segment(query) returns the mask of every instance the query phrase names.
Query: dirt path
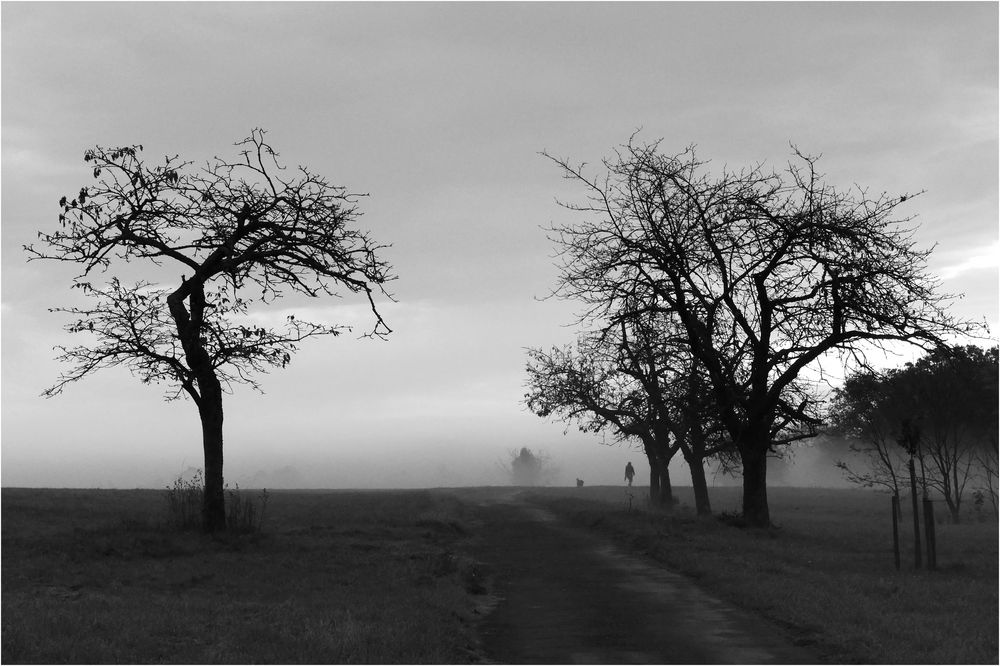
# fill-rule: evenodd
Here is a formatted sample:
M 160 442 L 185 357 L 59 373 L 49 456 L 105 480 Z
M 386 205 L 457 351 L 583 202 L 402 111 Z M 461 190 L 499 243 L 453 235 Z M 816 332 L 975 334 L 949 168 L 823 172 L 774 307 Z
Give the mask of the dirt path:
M 747 613 L 734 609 L 700 591 L 687 579 L 624 553 L 598 536 L 562 523 L 545 510 L 510 499 L 484 502 L 480 505 L 483 525 L 476 556 L 489 567 L 500 602 L 479 628 L 487 660 L 503 663 L 709 663 L 728 664 L 816 662 L 816 657 L 791 645 L 774 628 Z

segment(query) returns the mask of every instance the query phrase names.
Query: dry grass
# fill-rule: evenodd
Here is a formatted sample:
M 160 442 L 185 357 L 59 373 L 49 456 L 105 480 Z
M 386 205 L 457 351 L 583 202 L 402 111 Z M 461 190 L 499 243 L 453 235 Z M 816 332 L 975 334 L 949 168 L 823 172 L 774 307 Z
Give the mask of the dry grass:
M 689 489 L 678 489 L 684 505 L 670 516 L 644 510 L 628 511 L 622 488 L 544 490 L 533 498 L 578 523 L 609 533 L 620 542 L 690 576 L 718 596 L 759 613 L 790 630 L 797 643 L 812 647 L 823 661 L 838 663 L 998 663 L 998 535 L 996 522 L 938 526 L 938 572 L 914 571 L 909 515 L 904 513 L 903 568 L 897 572 L 893 565 L 889 500 L 885 495 L 863 491 L 777 488 L 770 493 L 772 517 L 781 527 L 766 531 L 743 530 L 713 519 L 697 519 L 689 507 L 693 504 Z M 716 510 L 733 511 L 739 506 L 738 489 L 717 488 L 712 497 Z
M 9 663 L 454 663 L 476 660 L 468 562 L 456 554 L 467 531 L 465 507 L 446 495 L 427 492 L 272 492 L 263 534 L 216 538 L 166 529 L 158 523 L 166 516 L 162 491 L 81 491 L 2 489 L 2 662 Z
M 478 661 L 473 605 L 484 588 L 474 563 L 462 553 L 477 528 L 473 503 L 509 490 L 340 492 L 272 492 L 262 533 L 212 538 L 160 526 L 167 516 L 163 491 L 87 491 L 2 489 L 2 661 L 6 663 L 459 663 Z M 938 525 L 940 572 L 913 571 L 910 533 L 903 531 L 904 567 L 899 573 L 893 568 L 887 497 L 870 492 L 778 488 L 771 491 L 772 515 L 781 528 L 768 531 L 743 531 L 718 520 L 694 518 L 689 489 L 676 489 L 685 505 L 668 515 L 627 507 L 622 487 L 533 490 L 532 500 L 692 577 L 717 596 L 764 615 L 789 630 L 797 642 L 811 647 L 822 661 L 840 663 L 998 663 L 997 524 Z M 717 512 L 735 511 L 739 505 L 738 489 L 714 489 L 712 499 Z M 643 507 L 642 489 L 635 488 L 633 507 Z

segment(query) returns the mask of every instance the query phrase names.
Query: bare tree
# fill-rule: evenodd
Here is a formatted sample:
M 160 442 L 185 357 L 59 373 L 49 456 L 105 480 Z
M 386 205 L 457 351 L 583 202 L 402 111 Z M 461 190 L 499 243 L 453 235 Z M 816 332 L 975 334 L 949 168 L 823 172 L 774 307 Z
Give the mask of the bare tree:
M 538 349 L 528 349 L 528 392 L 525 396 L 525 403 L 532 412 L 540 416 L 576 422 L 582 432 L 602 432 L 610 429 L 617 442 L 639 441 L 650 466 L 650 500 L 657 505 L 670 505 L 673 501 L 668 466 L 678 447 L 670 443 L 665 411 L 657 409 L 637 380 L 621 371 L 608 356 L 608 348 L 598 339 L 581 338 L 575 347 L 554 348 L 548 352 Z
M 682 452 L 690 470 L 697 512 L 703 515 L 711 513 L 704 468 L 706 459 L 731 446 L 713 419 L 697 363 L 680 347 L 671 341 L 670 326 L 661 318 L 649 314 L 627 320 L 579 338 L 575 349 L 529 350 L 527 406 L 536 414 L 576 422 L 583 431 L 598 432 L 611 428 L 617 441 L 639 440 L 650 466 L 650 497 L 653 504 L 666 505 L 673 503 L 668 464 L 678 451 Z
M 287 293 L 335 296 L 339 290 L 364 294 L 376 322 L 368 335 L 383 337 L 390 332 L 373 299 L 393 277 L 388 264 L 377 255 L 383 247 L 355 228 L 358 197 L 301 167 L 289 174 L 277 161 L 278 155 L 266 141 L 263 129 L 236 144 L 240 151 L 237 160 L 214 158 L 200 168 L 171 156 L 152 168 L 142 161 L 142 146 L 89 149 L 83 158 L 92 169 L 95 184 L 81 188 L 77 196 L 61 198 L 58 230 L 38 233 L 41 247 L 25 246 L 30 260 L 47 259 L 78 264 L 82 269 L 72 285 L 94 301 L 91 306 L 54 309 L 75 316 L 67 330 L 90 338 L 80 346 L 59 348 L 61 360 L 75 365 L 44 393 L 53 397 L 70 384 L 101 368 L 125 366 L 143 381 L 170 384 L 169 400 L 186 394 L 196 403 L 201 421 L 205 462 L 204 527 L 210 531 L 225 529 L 222 396 L 236 382 L 259 388 L 253 375 L 274 366 L 285 367 L 301 340 L 322 335 L 338 335 L 344 327 L 305 322 L 290 316 L 282 330 L 254 325 L 247 316 L 253 303 L 269 303 Z M 94 277 L 141 260 L 146 276 L 178 282 L 170 286 L 144 281 L 129 285 L 113 273 L 105 285 L 93 285 Z
M 673 156 L 661 154 L 658 144 L 641 145 L 632 140 L 604 162 L 605 174 L 597 178 L 565 160 L 550 157 L 568 178 L 582 184 L 588 193 L 585 202 L 562 205 L 581 214 L 583 221 L 559 225 L 550 230 L 560 256 L 560 278 L 554 295 L 583 303 L 582 318 L 619 320 L 643 311 L 666 312 L 681 324 L 690 353 L 704 367 L 720 420 L 739 452 L 743 471 L 743 512 L 748 525 L 769 526 L 765 459 L 775 445 L 813 434 L 820 421 L 816 401 L 806 395 L 798 405 L 789 401 L 787 392 L 805 368 L 832 351 L 863 361 L 863 346 L 902 340 L 928 346 L 939 345 L 944 334 L 969 330 L 944 311 L 949 298 L 936 293 L 936 281 L 924 272 L 929 251 L 916 249 L 905 219 L 895 219 L 896 210 L 911 195 L 870 197 L 865 190 L 844 192 L 824 183 L 814 158 L 798 153 L 785 172 L 768 171 L 761 165 L 715 177 L 708 175 L 692 148 Z M 791 424 L 811 426 L 789 430 Z

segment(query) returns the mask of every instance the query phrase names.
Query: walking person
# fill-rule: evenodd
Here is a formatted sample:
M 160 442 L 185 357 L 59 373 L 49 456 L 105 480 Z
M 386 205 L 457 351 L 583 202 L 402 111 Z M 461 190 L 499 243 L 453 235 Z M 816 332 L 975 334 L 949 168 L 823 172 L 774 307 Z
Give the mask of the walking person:
M 634 475 L 635 477 L 635 471 L 633 467 L 631 462 L 628 462 L 625 468 L 625 479 L 629 485 L 627 486 L 632 486 Z

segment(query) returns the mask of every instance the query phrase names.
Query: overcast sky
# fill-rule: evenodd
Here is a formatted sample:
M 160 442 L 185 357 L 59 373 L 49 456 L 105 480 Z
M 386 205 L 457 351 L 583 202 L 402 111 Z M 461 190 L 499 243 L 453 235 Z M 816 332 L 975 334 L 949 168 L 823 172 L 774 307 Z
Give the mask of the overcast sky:
M 764 160 L 780 166 L 789 158 L 789 142 L 824 157 L 820 164 L 831 183 L 893 193 L 927 190 L 904 211 L 918 216 L 920 245 L 937 245 L 931 264 L 948 292 L 965 293 L 954 314 L 996 323 L 998 316 L 998 7 L 996 3 L 392 4 L 2 3 L 2 485 L 6 486 L 136 487 L 161 485 L 202 459 L 197 413 L 191 401 L 163 402 L 162 393 L 117 370 L 104 371 L 49 400 L 38 396 L 60 373 L 51 347 L 72 340 L 47 308 L 71 303 L 71 266 L 26 261 L 21 246 L 56 224 L 58 199 L 92 180 L 81 156 L 87 147 L 143 143 L 149 160 L 170 153 L 198 161 L 235 154 L 232 144 L 262 126 L 288 166 L 302 164 L 355 192 L 366 192 L 360 224 L 383 243 L 399 277 L 383 313 L 394 330 L 388 343 L 343 337 L 310 342 L 286 369 L 261 378 L 265 396 L 240 386 L 226 400 L 226 477 L 242 484 L 359 487 L 463 485 L 501 482 L 497 464 L 511 448 L 526 446 L 549 454 L 559 482 L 618 483 L 627 459 L 645 472 L 642 455 L 539 419 L 522 408 L 525 347 L 558 345 L 573 339 L 571 304 L 538 300 L 554 286 L 556 274 L 543 226 L 571 218 L 553 202 L 580 194 L 539 151 L 595 164 L 640 127 L 642 140 L 663 139 L 663 149 L 674 153 L 691 144 L 719 170 Z M 349 298 L 294 304 L 303 317 L 368 326 L 364 304 Z

